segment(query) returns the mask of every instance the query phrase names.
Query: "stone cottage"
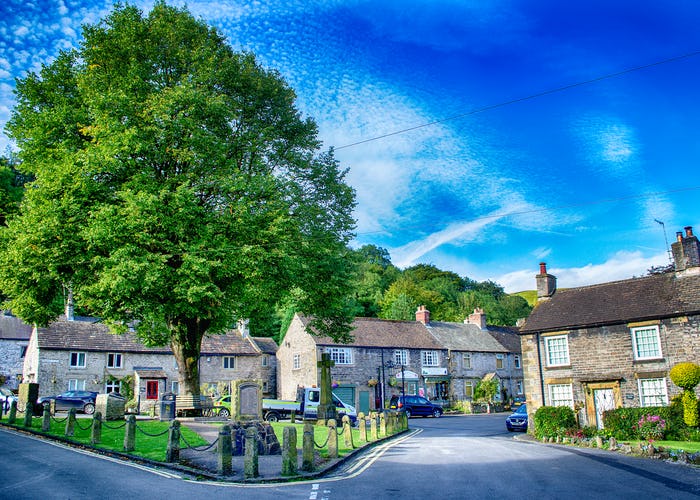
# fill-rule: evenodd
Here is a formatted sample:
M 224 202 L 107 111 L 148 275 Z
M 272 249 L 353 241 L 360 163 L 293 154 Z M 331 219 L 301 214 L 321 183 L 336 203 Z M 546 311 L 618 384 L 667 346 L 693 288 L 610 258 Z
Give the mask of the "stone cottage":
M 32 329 L 33 328 L 5 311 L 0 316 L 0 384 L 12 389 L 17 389 L 22 377 L 23 365 Z
M 671 397 L 681 391 L 669 379 L 669 371 L 676 364 L 682 362 L 700 363 L 700 244 L 691 227 L 685 227 L 685 234 L 677 232 L 677 241 L 672 244 L 675 271 L 595 285 L 557 290 L 555 277 L 547 272 L 546 263 L 541 263 L 537 277 L 538 303 L 521 329 L 521 337 L 525 385 L 529 414 L 543 405 L 567 405 L 577 411 L 581 424 L 602 427 L 604 411 L 614 408 L 667 405 Z
M 115 391 L 126 392 L 122 384 L 133 382 L 134 398 L 142 412 L 157 404 L 164 392 L 179 393 L 178 370 L 176 361 L 169 347 L 145 347 L 132 332 L 121 335 L 111 334 L 106 326 L 94 318 L 67 317 L 60 318 L 45 328 L 33 328 L 23 367 L 23 381 L 39 383 L 39 396 L 50 395 L 74 389 L 107 393 Z M 272 341 L 250 337 L 246 328 L 237 328 L 223 335 L 206 336 L 202 343 L 200 358 L 200 380 L 205 392 L 215 392 L 234 379 L 261 379 L 266 397 L 276 394 L 276 360 Z

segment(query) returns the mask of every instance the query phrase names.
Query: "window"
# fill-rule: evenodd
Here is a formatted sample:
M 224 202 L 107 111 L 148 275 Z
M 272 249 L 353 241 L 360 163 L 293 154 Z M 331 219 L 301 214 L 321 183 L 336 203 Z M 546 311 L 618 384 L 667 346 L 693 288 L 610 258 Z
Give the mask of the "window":
M 119 393 L 120 391 L 121 385 L 120 381 L 116 380 L 111 380 L 105 383 L 105 393 L 109 394 L 110 393 L 115 392 Z
M 641 406 L 664 406 L 668 405 L 668 399 L 666 382 L 665 378 L 652 378 L 650 379 L 639 379 L 638 381 Z
M 648 359 L 657 359 L 662 357 L 661 350 L 658 325 L 654 325 L 649 327 L 635 328 L 631 329 L 634 354 L 635 359 L 639 360 Z
M 570 406 L 573 410 L 573 399 L 572 384 L 553 384 L 548 386 L 550 399 L 549 404 L 551 406 Z
M 20 347 L 20 358 L 24 358 L 26 355 L 27 350 L 27 346 L 25 345 L 21 346 Z
M 86 352 L 70 352 L 70 368 L 85 368 L 86 364 Z
M 504 355 L 502 354 L 496 354 L 496 369 L 503 369 L 504 367 Z
M 110 368 L 121 368 L 122 366 L 122 354 L 118 353 L 108 353 L 107 356 L 107 367 Z
M 395 349 L 394 352 L 393 360 L 395 364 L 402 365 L 404 366 L 407 365 L 408 355 L 407 350 L 401 349 Z
M 293 369 L 300 369 L 301 367 L 301 361 L 300 354 L 294 354 L 293 357 Z
M 326 348 L 325 352 L 330 354 L 330 359 L 334 361 L 336 365 L 348 365 L 352 364 L 352 350 L 349 348 L 341 348 L 334 347 L 330 348 Z
M 520 369 L 521 367 L 521 359 L 520 355 L 514 355 L 514 366 L 516 369 Z
M 422 351 L 422 366 L 439 366 L 439 355 L 438 351 Z
M 263 381 L 262 391 L 265 393 L 269 392 L 268 382 L 267 381 Z
M 269 366 L 268 365 L 269 363 L 268 356 L 267 354 L 262 354 L 261 359 L 261 363 L 263 367 Z
M 468 398 L 472 398 L 473 396 L 473 381 L 469 380 L 470 381 L 465 381 L 465 397 Z
M 235 369 L 236 365 L 235 360 L 236 362 L 236 360 L 235 356 L 224 356 L 223 359 L 223 368 L 226 369 Z
M 569 358 L 568 339 L 566 335 L 559 336 L 545 337 L 544 341 L 545 343 L 545 348 L 547 363 L 548 366 L 564 366 L 570 364 Z
M 179 393 L 179 381 L 172 381 L 171 384 L 171 392 L 174 394 L 178 395 Z
M 86 386 L 86 382 L 85 380 L 73 379 L 69 379 L 68 382 L 68 390 L 85 390 Z
M 523 386 L 523 381 L 517 381 L 517 389 L 516 387 L 517 393 L 518 395 L 522 395 L 524 393 Z
M 472 367 L 471 353 L 464 353 L 462 358 L 463 364 L 463 368 L 466 369 L 471 369 Z

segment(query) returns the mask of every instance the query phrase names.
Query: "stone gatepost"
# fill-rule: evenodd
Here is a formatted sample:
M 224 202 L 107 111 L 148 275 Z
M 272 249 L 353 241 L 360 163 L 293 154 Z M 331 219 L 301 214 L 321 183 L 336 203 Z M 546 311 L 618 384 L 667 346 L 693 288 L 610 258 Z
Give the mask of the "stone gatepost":
M 387 431 L 387 435 L 393 435 L 396 433 L 395 416 L 396 414 L 393 412 L 387 412 L 386 415 Z
M 91 434 L 91 444 L 95 445 L 101 442 L 102 420 L 102 416 L 101 412 L 95 412 L 93 416 Z
M 177 463 L 179 460 L 181 431 L 180 426 L 180 422 L 175 419 L 170 422 L 168 433 L 168 441 L 166 451 L 166 462 L 171 463 Z
M 603 447 L 603 440 L 602 436 L 596 436 L 595 442 L 597 448 L 602 449 Z
M 124 435 L 123 450 L 126 452 L 130 452 L 134 451 L 135 447 L 136 415 L 128 415 L 126 419 L 125 433 Z
M 282 463 L 282 469 L 281 474 L 284 476 L 292 476 L 297 474 L 298 463 L 297 450 L 297 432 L 295 427 L 290 426 L 283 428 L 283 440 Z
M 331 419 L 327 421 L 328 435 L 327 445 L 328 453 L 329 458 L 338 458 L 338 444 L 337 423 L 335 419 Z
M 378 440 L 377 417 L 377 413 L 371 413 L 370 416 L 370 430 L 371 438 L 374 442 Z
M 33 403 L 27 403 L 25 406 L 24 419 L 23 423 L 24 427 L 32 428 L 33 410 Z
M 306 472 L 312 472 L 314 469 L 314 428 L 312 424 L 306 421 L 303 428 L 302 445 L 303 446 L 302 451 L 302 470 Z
M 321 370 L 320 385 L 320 399 L 317 411 L 317 418 L 320 425 L 324 425 L 324 422 L 336 418 L 336 408 L 332 398 L 331 377 L 331 368 L 335 364 L 330 358 L 330 354 L 322 353 L 322 359 L 317 364 Z
M 68 413 L 68 416 L 66 422 L 65 431 L 64 433 L 66 437 L 70 437 L 74 436 L 74 432 L 76 417 L 76 408 L 71 408 Z
M 43 408 L 42 422 L 42 426 L 41 428 L 43 432 L 49 432 L 51 428 L 51 416 L 50 409 L 48 405 L 44 405 Z
M 367 435 L 366 420 L 365 416 L 363 412 L 360 412 L 357 417 L 358 419 L 358 424 L 360 436 L 360 441 L 363 442 L 367 442 Z
M 386 411 L 382 411 L 379 415 L 380 423 L 380 427 L 379 432 L 380 436 L 385 437 L 387 436 L 386 414 Z
M 609 440 L 609 450 L 614 451 L 616 451 L 618 448 L 617 442 L 615 438 L 614 437 L 610 437 Z
M 12 401 L 8 417 L 8 423 L 11 424 L 15 424 L 17 412 L 17 401 Z
M 232 472 L 232 447 L 231 430 L 228 425 L 223 425 L 219 431 L 218 442 L 218 473 L 221 475 L 230 475 Z M 246 444 L 246 455 L 247 453 L 247 442 Z
M 343 433 L 345 448 L 348 449 L 353 449 L 352 432 L 350 423 L 350 419 L 346 414 L 342 418 Z
M 245 445 L 244 472 L 244 476 L 246 479 L 259 477 L 258 447 L 257 438 L 257 431 L 255 427 L 250 427 L 246 430 Z

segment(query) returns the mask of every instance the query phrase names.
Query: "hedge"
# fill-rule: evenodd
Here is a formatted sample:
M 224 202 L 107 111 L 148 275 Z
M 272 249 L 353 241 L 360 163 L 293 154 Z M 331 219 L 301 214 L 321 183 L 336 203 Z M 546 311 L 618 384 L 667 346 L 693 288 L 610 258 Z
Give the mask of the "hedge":
M 569 406 L 542 406 L 535 411 L 534 420 L 535 427 L 534 431 L 536 438 L 551 437 L 565 435 L 567 430 L 577 428 L 577 424 L 574 412 Z
M 620 408 L 604 412 L 603 417 L 605 430 L 607 434 L 621 440 L 633 440 L 642 439 L 638 431 L 635 427 L 643 415 L 657 415 L 666 421 L 666 435 L 665 439 L 674 440 L 686 440 L 689 430 L 683 419 L 683 405 L 680 397 L 675 397 L 670 406 L 630 408 Z

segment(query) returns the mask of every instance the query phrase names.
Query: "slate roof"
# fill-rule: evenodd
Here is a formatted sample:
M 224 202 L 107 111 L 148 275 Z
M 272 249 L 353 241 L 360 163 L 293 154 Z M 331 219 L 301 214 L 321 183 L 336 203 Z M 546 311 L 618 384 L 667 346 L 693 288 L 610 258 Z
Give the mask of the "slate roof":
M 52 323 L 47 328 L 38 328 L 38 339 L 39 349 L 60 350 L 77 350 L 105 352 L 123 352 L 172 354 L 170 347 L 147 347 L 140 342 L 134 333 L 128 333 L 117 335 L 110 333 L 108 327 L 94 318 L 76 318 L 75 322 L 61 319 Z M 224 335 L 213 335 L 205 337 L 202 342 L 201 355 L 258 355 L 258 351 L 254 346 L 250 338 L 244 339 L 235 329 Z
M 439 350 L 444 349 L 433 336 L 429 334 L 427 329 L 422 323 L 414 321 L 403 321 L 372 318 L 355 318 L 352 324 L 353 328 L 351 333 L 355 341 L 349 344 L 341 344 L 326 336 L 313 336 L 317 345 L 326 346 L 380 347 L 386 348 Z M 309 324 L 312 319 L 299 315 L 306 329 L 310 331 Z
M 488 326 L 487 332 L 492 336 L 510 352 L 517 353 L 521 353 L 521 341 L 519 335 L 519 328 L 514 327 L 492 326 Z
M 278 348 L 278 346 L 274 339 L 269 337 L 253 337 L 254 342 L 256 343 L 263 353 L 270 354 L 275 354 Z
M 552 297 L 537 304 L 520 330 L 521 334 L 577 328 L 592 327 L 700 313 L 700 273 L 690 273 L 678 274 L 672 272 L 582 287 L 557 290 Z
M 499 353 L 508 352 L 507 348 L 496 340 L 487 330 L 482 330 L 478 325 L 461 323 L 431 321 L 427 326 L 427 330 L 437 339 L 437 341 L 448 349 L 456 351 L 487 352 L 494 352 Z
M 32 331 L 32 327 L 14 316 L 4 314 L 0 316 L 0 339 L 7 340 L 29 340 Z

